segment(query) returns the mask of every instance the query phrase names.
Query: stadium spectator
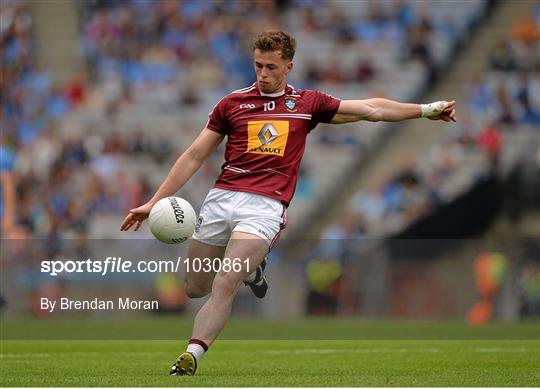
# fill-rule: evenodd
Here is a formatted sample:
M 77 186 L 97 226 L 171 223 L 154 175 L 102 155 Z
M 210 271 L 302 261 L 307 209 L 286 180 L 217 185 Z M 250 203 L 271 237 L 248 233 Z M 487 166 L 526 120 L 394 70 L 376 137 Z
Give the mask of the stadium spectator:
M 0 180 L 1 184 L 0 189 L 0 230 L 3 236 L 7 237 L 16 225 L 16 209 L 15 205 L 16 201 L 16 184 L 13 172 L 13 167 L 16 154 L 13 150 L 4 144 L 4 136 L 0 134 Z
M 357 67 L 356 70 L 355 80 L 358 82 L 367 82 L 372 80 L 376 76 L 375 71 L 372 64 L 371 63 L 366 57 L 359 62 Z
M 494 105 L 494 98 L 492 89 L 489 83 L 485 79 L 485 75 L 480 73 L 476 73 L 471 76 L 469 89 L 467 98 L 468 110 L 474 115 L 482 117 L 485 116 L 489 116 L 492 112 Z
M 502 139 L 500 130 L 493 124 L 483 129 L 478 138 L 478 145 L 481 150 L 486 153 L 487 157 L 490 162 L 492 169 L 496 169 L 498 165 L 500 155 L 502 147 Z
M 516 97 L 522 113 L 521 121 L 536 127 L 540 127 L 540 95 L 538 92 L 540 89 L 540 74 L 538 73 L 529 76 L 525 73 L 520 73 L 518 76 Z
M 519 285 L 521 296 L 521 315 L 524 317 L 540 317 L 540 267 L 537 261 L 531 259 L 522 266 L 520 270 L 521 272 L 519 280 Z
M 85 80 L 87 75 L 82 75 L 72 79 L 68 84 L 65 89 L 66 89 L 66 96 L 71 106 L 77 106 L 81 105 L 85 102 L 86 98 L 86 84 Z
M 339 295 L 340 293 L 343 267 L 340 261 L 332 258 L 324 258 L 311 260 L 306 269 L 306 274 L 309 287 L 309 292 L 307 298 L 307 314 L 316 315 L 332 315 L 337 312 Z
M 512 71 L 516 70 L 516 62 L 515 55 L 509 40 L 505 38 L 502 38 L 497 41 L 495 48 L 494 48 L 490 58 L 490 65 L 491 69 L 499 71 Z
M 508 263 L 508 258 L 503 254 L 496 252 L 487 252 L 479 255 L 475 258 L 474 263 L 475 285 L 480 300 L 472 306 L 468 311 L 467 318 L 470 325 L 483 325 L 493 318 L 494 314 L 494 303 L 502 284 L 507 271 Z
M 515 22 L 512 28 L 512 38 L 518 41 L 528 45 L 533 45 L 538 43 L 540 39 L 539 21 L 535 19 L 534 13 L 525 13 L 519 20 Z

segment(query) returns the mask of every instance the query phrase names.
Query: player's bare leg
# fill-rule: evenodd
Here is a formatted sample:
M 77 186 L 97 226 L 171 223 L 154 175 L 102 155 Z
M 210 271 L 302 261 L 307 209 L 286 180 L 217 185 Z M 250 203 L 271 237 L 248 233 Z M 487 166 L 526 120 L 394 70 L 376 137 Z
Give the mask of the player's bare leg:
M 233 232 L 223 258 L 235 259 L 239 257 L 241 265 L 240 271 L 227 271 L 222 270 L 215 276 L 212 286 L 212 292 L 211 296 L 196 315 L 192 336 L 187 352 L 181 354 L 170 374 L 187 375 L 192 375 L 196 372 L 197 361 L 217 337 L 224 327 L 230 316 L 233 301 L 244 279 L 260 265 L 268 253 L 268 244 L 264 239 L 252 234 L 240 232 Z M 246 264 L 245 259 L 250 259 Z
M 268 252 L 268 245 L 266 241 L 255 235 L 242 232 L 233 232 L 229 244 L 226 249 L 224 258 L 228 258 L 233 259 L 238 258 L 241 260 L 242 268 L 239 272 L 232 271 L 226 272 L 222 270 L 215 276 L 212 288 L 212 294 L 210 298 L 198 313 L 195 319 L 194 328 L 192 337 L 203 341 L 209 346 L 219 334 L 225 325 L 230 315 L 233 300 L 246 276 L 259 266 L 264 259 Z M 244 259 L 249 259 L 249 264 L 244 263 Z
M 191 271 L 186 273 L 185 286 L 186 294 L 191 298 L 199 298 L 208 295 L 211 291 L 214 278 L 216 273 L 212 270 L 207 272 L 203 271 L 195 272 Z M 202 261 L 205 257 L 211 260 L 215 258 L 223 258 L 226 246 L 216 246 L 203 243 L 195 240 L 191 240 L 188 252 L 188 257 L 192 262 L 194 258 L 200 258 Z

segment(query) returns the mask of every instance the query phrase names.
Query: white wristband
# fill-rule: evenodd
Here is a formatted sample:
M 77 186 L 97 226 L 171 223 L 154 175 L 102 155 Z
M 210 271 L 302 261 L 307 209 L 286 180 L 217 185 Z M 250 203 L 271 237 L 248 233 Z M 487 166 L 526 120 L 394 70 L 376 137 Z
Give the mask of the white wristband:
M 444 109 L 446 105 L 444 101 L 438 101 L 428 104 L 422 104 L 420 105 L 421 109 L 421 117 L 430 117 L 435 116 L 441 113 Z

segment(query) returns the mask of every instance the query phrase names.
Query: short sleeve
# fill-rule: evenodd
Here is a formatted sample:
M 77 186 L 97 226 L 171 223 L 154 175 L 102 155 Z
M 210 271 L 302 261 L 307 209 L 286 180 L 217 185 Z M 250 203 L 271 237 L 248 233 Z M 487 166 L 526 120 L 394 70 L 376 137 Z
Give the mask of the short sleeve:
M 223 135 L 227 135 L 230 131 L 230 127 L 229 122 L 227 118 L 227 100 L 224 98 L 216 105 L 210 113 L 208 122 L 206 128 Z
M 330 123 L 333 118 L 338 110 L 341 100 L 322 92 L 317 91 L 313 91 L 313 97 L 312 120 L 316 123 Z

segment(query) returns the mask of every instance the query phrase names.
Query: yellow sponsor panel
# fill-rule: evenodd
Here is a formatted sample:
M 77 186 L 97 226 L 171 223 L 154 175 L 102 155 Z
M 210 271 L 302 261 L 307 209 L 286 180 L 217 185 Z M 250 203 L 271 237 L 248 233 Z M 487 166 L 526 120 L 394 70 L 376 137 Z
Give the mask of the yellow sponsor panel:
M 273 121 L 248 121 L 248 139 L 246 152 L 250 153 L 283 156 L 285 151 L 289 130 L 289 121 L 282 121 L 277 120 Z

